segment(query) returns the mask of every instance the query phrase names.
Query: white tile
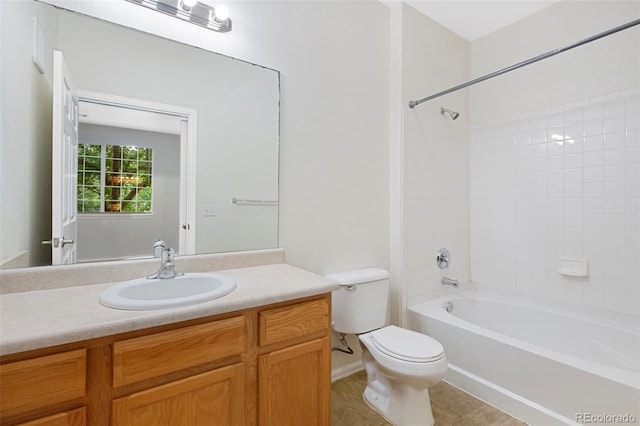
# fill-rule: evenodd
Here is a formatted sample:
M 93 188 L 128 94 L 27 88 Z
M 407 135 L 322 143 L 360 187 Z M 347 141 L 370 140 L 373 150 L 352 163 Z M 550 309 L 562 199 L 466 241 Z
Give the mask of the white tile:
M 584 184 L 581 182 L 577 183 L 566 183 L 564 186 L 564 191 L 565 197 L 570 198 L 582 198 L 584 193 Z
M 627 129 L 626 145 L 627 147 L 632 146 L 636 146 L 640 145 L 640 130 L 639 128 L 635 128 L 633 129 Z
M 566 198 L 565 201 L 565 212 L 568 213 L 581 213 L 584 211 L 583 208 L 583 199 L 581 198 Z
M 566 169 L 564 173 L 565 183 L 570 184 L 582 183 L 584 180 L 584 172 L 583 168 L 573 168 L 571 169 Z
M 571 277 L 567 277 L 565 280 L 565 288 L 564 299 L 573 303 L 582 304 L 583 302 L 583 294 L 584 290 L 582 280 Z
M 637 146 L 627 146 L 626 149 L 626 162 L 627 164 L 640 163 L 640 146 L 635 145 Z
M 580 151 L 580 153 L 566 154 L 564 163 L 566 168 L 573 168 L 582 167 L 583 165 L 583 155 Z
M 626 120 L 624 116 L 619 116 L 617 117 L 605 118 L 604 123 L 605 134 L 609 134 L 626 130 Z
M 547 185 L 547 190 L 546 190 L 548 198 L 553 199 L 559 199 L 564 198 L 565 194 L 564 192 L 565 186 L 565 185 L 561 183 L 559 184 L 551 184 Z
M 627 229 L 627 232 L 625 236 L 625 246 L 627 247 L 636 248 L 640 248 L 640 229 L 630 229 L 632 230 Z
M 570 153 L 580 153 L 584 151 L 584 137 L 582 136 L 577 136 L 579 137 L 572 138 L 570 143 L 565 146 L 565 152 Z
M 625 197 L 625 181 L 616 181 L 608 182 L 610 181 L 605 181 L 603 186 L 604 196 L 606 198 Z
M 603 167 L 603 180 L 607 182 L 617 181 L 622 182 L 625 180 L 626 168 L 624 164 L 617 164 L 613 165 L 607 165 Z
M 588 151 L 584 152 L 583 157 L 583 163 L 584 167 L 601 166 L 604 162 L 604 153 L 600 150 L 595 151 Z
M 553 140 L 547 143 L 547 156 L 549 157 L 560 156 L 564 154 L 564 141 L 562 140 L 555 140 L 551 139 Z M 557 136 L 561 137 L 561 134 Z
M 583 127 L 583 131 L 585 136 L 594 135 L 602 135 L 604 132 L 604 124 L 602 120 L 585 120 Z
M 619 132 L 612 133 L 604 135 L 604 149 L 608 149 L 621 148 L 625 146 L 626 138 L 626 133 L 624 130 Z
M 565 170 L 548 170 L 547 173 L 547 183 L 551 184 L 560 183 L 564 183 Z
M 597 293 L 585 291 L 583 295 L 583 303 L 587 306 L 598 308 L 603 308 L 604 302 L 604 297 L 602 293 Z
M 568 148 L 571 146 L 576 145 L 577 141 L 582 141 L 583 133 L 583 127 L 581 123 L 579 124 L 569 124 L 565 125 L 564 131 L 565 139 L 565 147 Z
M 614 230 L 625 229 L 626 223 L 624 214 L 610 213 L 603 213 L 603 228 L 606 230 Z
M 603 212 L 585 212 L 583 215 L 583 228 L 602 229 L 603 227 Z
M 590 197 L 588 198 L 597 197 L 603 197 L 603 183 L 599 181 L 597 182 L 585 182 L 583 188 L 583 193 L 584 197 Z
M 626 209 L 626 201 L 624 197 L 607 197 L 605 199 L 603 213 L 615 213 L 624 214 Z
M 603 213 L 604 209 L 604 203 L 603 198 L 594 197 L 592 198 L 584 198 L 583 203 L 583 208 L 585 213 Z
M 604 147 L 604 136 L 601 132 L 597 134 L 587 135 L 585 136 L 583 142 L 583 149 L 586 153 L 586 151 L 601 151 Z
M 593 166 L 591 167 L 584 167 L 583 172 L 583 178 L 584 182 L 603 182 L 603 166 Z
M 623 164 L 626 162 L 625 149 L 623 148 L 617 148 L 613 149 L 605 149 L 603 152 L 603 164 L 606 165 L 619 164 Z
M 624 297 L 612 296 L 605 294 L 604 297 L 604 309 L 624 313 L 626 310 L 626 303 Z
M 585 226 L 583 230 L 584 245 L 601 245 L 603 241 L 603 229 L 596 229 L 589 227 Z
M 624 247 L 625 243 L 626 235 L 626 231 L 623 229 L 606 229 L 608 230 L 603 230 L 602 235 L 601 244 L 604 246 L 609 246 Z M 624 260 L 624 255 L 618 255 L 613 259 L 620 260 Z

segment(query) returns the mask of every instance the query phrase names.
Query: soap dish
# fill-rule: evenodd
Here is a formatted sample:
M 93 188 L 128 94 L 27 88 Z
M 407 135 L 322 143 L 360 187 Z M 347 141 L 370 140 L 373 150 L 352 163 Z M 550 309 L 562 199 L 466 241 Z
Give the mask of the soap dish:
M 580 277 L 586 277 L 589 275 L 588 268 L 588 262 L 586 259 L 570 258 L 566 258 L 560 257 L 558 263 L 558 272 L 563 275 L 567 276 Z

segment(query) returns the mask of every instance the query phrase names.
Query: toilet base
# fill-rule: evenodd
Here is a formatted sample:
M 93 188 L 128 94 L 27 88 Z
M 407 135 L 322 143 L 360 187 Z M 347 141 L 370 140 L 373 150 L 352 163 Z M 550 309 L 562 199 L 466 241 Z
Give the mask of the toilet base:
M 367 372 L 367 385 L 363 394 L 364 401 L 389 422 L 397 426 L 432 426 L 434 422 L 427 386 L 416 386 L 416 382 L 412 384 L 402 380 L 391 379 L 385 374 L 376 369 L 372 363 L 365 362 L 365 368 Z M 365 359 L 371 356 L 365 353 Z
M 383 417 L 389 422 L 397 426 L 430 426 L 434 425 L 434 420 L 431 408 L 429 395 L 427 389 L 417 392 L 415 388 L 402 392 L 397 388 L 393 390 L 396 397 L 391 402 L 388 392 L 380 392 L 380 390 L 367 386 L 362 397 L 369 407 L 370 407 Z

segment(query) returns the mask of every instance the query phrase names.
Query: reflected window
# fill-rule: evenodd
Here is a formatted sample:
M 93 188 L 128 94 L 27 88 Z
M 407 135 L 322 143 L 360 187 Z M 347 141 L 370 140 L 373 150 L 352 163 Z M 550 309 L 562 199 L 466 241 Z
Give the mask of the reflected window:
M 134 146 L 85 144 L 80 143 L 78 149 L 78 170 L 77 201 L 78 213 L 152 213 L 152 198 L 153 150 L 149 148 L 138 147 Z

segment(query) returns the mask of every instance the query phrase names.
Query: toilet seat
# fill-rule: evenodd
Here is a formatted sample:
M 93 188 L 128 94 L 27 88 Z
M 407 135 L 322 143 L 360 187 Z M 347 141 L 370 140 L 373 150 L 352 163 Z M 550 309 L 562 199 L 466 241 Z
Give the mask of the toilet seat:
M 428 363 L 436 361 L 444 357 L 444 348 L 438 341 L 430 337 L 420 333 L 391 325 L 370 333 L 371 341 L 376 348 L 381 352 L 392 358 L 404 361 L 418 363 Z

